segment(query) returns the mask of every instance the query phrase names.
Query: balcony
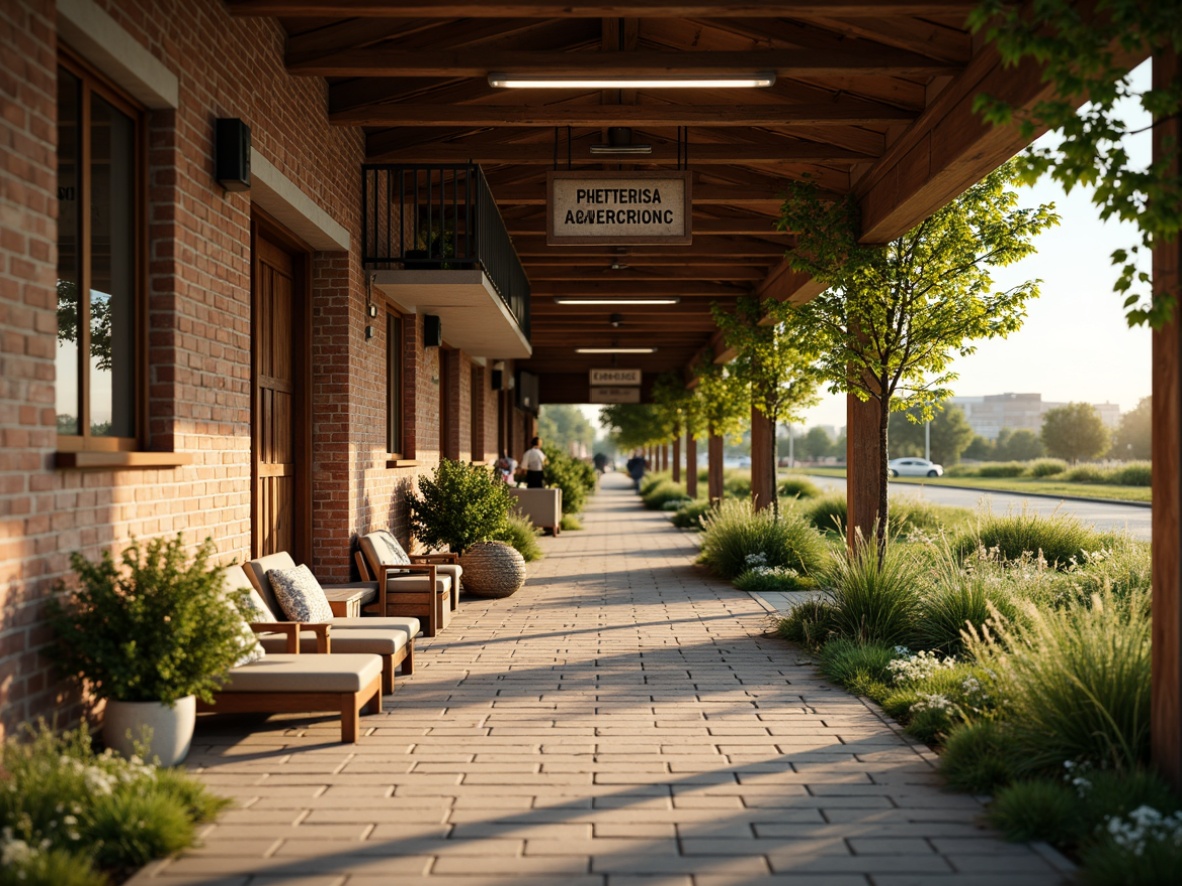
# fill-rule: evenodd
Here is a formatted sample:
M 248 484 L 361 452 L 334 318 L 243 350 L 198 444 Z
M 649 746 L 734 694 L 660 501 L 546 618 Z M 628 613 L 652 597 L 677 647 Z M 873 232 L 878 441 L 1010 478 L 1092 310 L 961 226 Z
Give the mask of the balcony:
M 363 166 L 363 264 L 374 277 L 374 285 L 405 310 L 440 316 L 445 342 L 474 356 L 498 359 L 528 358 L 532 352 L 530 341 L 530 286 L 480 167 L 472 164 L 435 164 L 401 165 L 374 164 Z

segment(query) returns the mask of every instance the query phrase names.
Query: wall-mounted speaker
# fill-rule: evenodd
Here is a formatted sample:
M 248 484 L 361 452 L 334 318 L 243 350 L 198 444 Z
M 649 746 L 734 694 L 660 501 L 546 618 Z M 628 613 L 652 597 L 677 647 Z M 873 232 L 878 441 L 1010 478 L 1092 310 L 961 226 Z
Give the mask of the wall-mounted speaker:
M 496 391 L 503 390 L 504 384 L 504 370 L 500 369 L 493 369 L 491 372 L 491 389 Z
M 423 314 L 424 328 L 424 347 L 440 347 L 443 342 L 441 318 L 436 315 Z
M 218 118 L 216 122 L 215 141 L 215 179 L 228 191 L 247 191 L 251 185 L 250 157 L 251 143 L 251 130 L 240 118 Z

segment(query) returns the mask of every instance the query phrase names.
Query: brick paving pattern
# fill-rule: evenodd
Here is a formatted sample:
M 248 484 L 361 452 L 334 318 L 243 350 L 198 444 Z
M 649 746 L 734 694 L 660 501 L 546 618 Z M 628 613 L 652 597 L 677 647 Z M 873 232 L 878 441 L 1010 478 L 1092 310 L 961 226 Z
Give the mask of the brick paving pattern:
M 643 511 L 622 478 L 608 474 L 584 517 L 585 530 L 542 540 L 547 557 L 532 565 L 527 587 L 506 600 L 464 600 L 448 630 L 418 646 L 416 674 L 400 682 L 382 714 L 365 718 L 359 744 L 340 745 L 336 718 L 277 717 L 201 720 L 189 764 L 210 787 L 238 802 L 204 833 L 204 846 L 180 858 L 148 866 L 134 884 L 300 884 L 304 886 L 483 886 L 738 886 L 744 884 L 851 886 L 1043 886 L 1059 882 L 1066 863 L 1049 849 L 1007 843 L 978 824 L 982 806 L 974 798 L 941 790 L 927 749 L 909 741 L 860 700 L 825 682 L 796 648 L 764 634 L 770 624 L 764 605 L 693 566 L 694 538 L 671 527 L 664 515 Z

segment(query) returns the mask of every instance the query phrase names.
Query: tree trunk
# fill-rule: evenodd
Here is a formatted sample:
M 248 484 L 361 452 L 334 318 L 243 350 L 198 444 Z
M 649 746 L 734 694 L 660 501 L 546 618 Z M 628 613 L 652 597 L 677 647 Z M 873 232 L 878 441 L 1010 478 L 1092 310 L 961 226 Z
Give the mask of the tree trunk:
M 861 401 L 852 393 L 847 395 L 847 542 L 851 550 L 858 542 L 869 543 L 879 516 L 880 487 L 883 466 L 880 437 L 879 404 L 877 400 Z
M 779 516 L 778 501 L 775 493 L 774 424 L 757 408 L 753 406 L 751 414 L 751 482 L 754 509 L 760 510 L 772 507 L 776 520 Z
M 686 487 L 687 495 L 692 499 L 697 498 L 698 482 L 697 453 L 697 444 L 692 432 L 686 432 Z
M 874 400 L 879 406 L 879 425 L 878 466 L 879 488 L 877 515 L 877 544 L 879 563 L 885 558 L 888 533 L 889 514 L 888 491 L 889 480 L 888 465 L 889 458 L 888 447 L 889 403 Z
M 718 507 L 723 496 L 723 438 L 719 435 L 711 433 L 708 440 L 708 497 L 713 506 Z
M 680 434 L 673 439 L 672 448 L 672 481 L 676 483 L 681 483 L 681 441 Z

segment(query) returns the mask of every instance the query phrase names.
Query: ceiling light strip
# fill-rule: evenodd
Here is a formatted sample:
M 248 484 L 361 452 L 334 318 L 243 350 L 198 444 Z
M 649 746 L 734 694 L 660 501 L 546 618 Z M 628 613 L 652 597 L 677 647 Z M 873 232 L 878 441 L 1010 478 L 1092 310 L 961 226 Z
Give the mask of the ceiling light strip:
M 761 88 L 773 85 L 776 79 L 775 72 L 761 72 L 734 74 L 646 76 L 571 76 L 535 75 L 501 72 L 488 73 L 489 86 L 500 88 L 528 88 L 561 89 L 580 88 L 595 89 L 632 88 Z
M 616 298 L 612 297 L 565 297 L 557 296 L 552 299 L 555 304 L 570 305 L 669 305 L 679 303 L 680 297 L 676 296 L 631 298 L 623 297 Z
M 576 349 L 576 353 L 581 354 L 651 354 L 656 352 L 658 348 L 652 347 L 646 347 L 628 348 L 624 347 L 612 348 L 601 348 L 585 347 Z

